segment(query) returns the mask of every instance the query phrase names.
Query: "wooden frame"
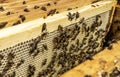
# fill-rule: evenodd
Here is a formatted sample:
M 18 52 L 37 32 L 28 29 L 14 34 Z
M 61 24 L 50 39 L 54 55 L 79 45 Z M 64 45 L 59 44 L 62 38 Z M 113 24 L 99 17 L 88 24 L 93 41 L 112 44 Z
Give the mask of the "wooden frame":
M 61 12 L 60 13 L 67 10 L 67 9 L 71 8 L 75 9 L 76 7 L 79 8 L 79 7 L 87 5 L 92 3 L 94 0 L 85 0 L 87 1 L 81 0 L 61 0 L 63 1 L 57 0 L 58 1 L 54 0 L 47 0 L 49 1 L 43 0 L 40 1 L 38 0 L 33 1 L 35 0 L 26 0 L 26 4 L 21 4 L 24 2 L 22 1 L 18 1 L 2 4 L 0 4 L 0 6 L 3 6 L 6 10 L 0 13 L 0 22 L 8 22 L 8 23 L 4 28 L 8 27 L 13 26 L 14 23 L 18 21 L 19 21 L 22 23 L 26 22 L 39 18 L 47 17 L 48 12 L 54 9 L 58 10 L 57 11 L 57 12 Z M 26 18 L 27 19 L 23 22 L 21 22 L 21 19 L 19 17 L 20 15 L 24 15 Z M 40 10 L 41 7 L 41 6 L 45 6 L 47 9 L 47 11 Z M 30 12 L 26 12 L 22 11 L 26 8 L 27 8 L 31 11 Z M 14 13 L 15 14 L 7 15 L 5 14 L 8 12 Z M 35 4 L 36 5 L 40 7 L 40 8 L 36 9 L 34 9 Z M 47 3 L 50 3 L 51 5 L 52 6 L 47 6 Z M 54 5 L 54 2 L 58 3 Z
M 67 16 L 68 12 L 64 12 L 62 13 L 57 15 L 51 16 L 50 16 L 46 19 L 41 18 L 36 20 L 32 21 L 29 22 L 24 24 L 20 24 L 20 25 L 8 28 L 1 30 L 0 31 L 1 35 L 0 33 L 0 49 L 2 48 L 6 48 L 6 46 L 9 47 L 18 43 L 21 41 L 32 39 L 34 37 L 38 36 L 41 32 L 41 27 L 43 26 L 40 26 L 44 23 L 45 23 L 49 26 L 47 26 L 48 32 L 53 32 L 51 31 L 57 30 L 57 28 L 59 24 L 60 21 L 62 26 L 63 25 L 64 28 L 66 24 L 67 25 L 70 25 L 68 24 L 73 23 L 79 21 L 79 18 L 78 20 L 68 21 L 68 17 Z M 81 17 L 80 16 L 80 20 L 83 16 L 86 19 L 96 15 L 102 13 L 106 11 L 111 10 L 112 6 L 113 8 L 116 3 L 116 1 L 102 1 L 104 2 L 99 2 L 93 5 L 97 6 L 95 7 L 90 6 L 92 5 L 92 4 L 88 6 L 83 6 L 85 7 L 75 9 L 74 12 L 77 11 L 75 12 L 79 12 Z M 9 43 L 4 43 L 6 41 Z M 17 38 L 17 37 L 21 37 L 22 38 Z M 7 41 L 12 40 L 9 42 Z M 70 11 L 71 13 L 73 12 L 71 11 Z M 34 34 L 35 33 L 37 34 Z M 29 37 L 30 36 L 32 37 Z M 30 38 L 27 38 L 28 37 Z M 16 38 L 18 39 L 15 39 Z

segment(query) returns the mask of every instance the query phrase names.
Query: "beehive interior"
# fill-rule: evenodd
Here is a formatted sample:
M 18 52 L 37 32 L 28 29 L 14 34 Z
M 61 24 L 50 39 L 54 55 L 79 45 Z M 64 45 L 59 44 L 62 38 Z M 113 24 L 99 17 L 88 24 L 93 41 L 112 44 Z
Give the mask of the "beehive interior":
M 103 1 L 101 6 L 96 4 L 91 6 L 91 5 L 81 8 L 76 8 L 76 9 L 52 16 L 49 17 L 45 19 L 41 18 L 27 23 L 16 26 L 1 30 L 0 39 L 0 51 L 0 59 L 1 63 L 0 68 L 0 77 L 10 77 L 8 76 L 17 77 L 55 77 L 60 76 L 60 75 L 74 67 L 88 59 L 92 60 L 92 56 L 99 52 L 103 49 L 103 42 L 106 35 L 108 31 L 109 27 L 108 23 L 109 23 L 110 16 L 112 9 L 112 5 L 108 6 L 114 2 L 110 1 L 106 2 Z M 89 12 L 92 13 L 91 11 L 95 7 L 102 10 L 101 8 L 105 6 L 107 6 L 106 9 L 101 12 L 97 12 L 92 14 L 95 14 L 90 16 L 88 15 L 87 17 L 87 13 L 89 8 L 91 9 Z M 10 34 L 6 31 L 8 30 L 12 32 Z M 85 9 L 83 13 L 82 12 L 83 9 Z M 12 41 L 7 41 L 7 40 L 11 40 Z M 35 23 L 32 22 L 37 22 Z
M 65 35 L 63 35 L 57 31 L 52 32 L 47 34 L 47 36 L 37 44 L 37 49 L 38 51 L 34 50 L 36 51 L 30 52 L 30 51 L 32 47 L 30 45 L 32 44 L 33 48 L 35 43 L 39 38 L 39 35 L 36 39 L 26 40 L 26 41 L 1 51 L 1 55 L 4 55 L 4 57 L 2 60 L 1 72 L 3 71 L 6 66 L 7 62 L 8 62 L 7 58 L 8 54 L 12 53 L 16 56 L 15 57 L 13 60 L 15 64 L 8 73 L 10 72 L 11 73 L 15 71 L 16 72 L 16 76 L 18 77 L 20 76 L 27 77 L 27 72 L 29 64 L 30 65 L 34 65 L 36 71 L 34 76 L 37 77 L 38 73 L 41 72 L 41 74 L 40 76 L 46 77 L 53 73 L 55 73 L 56 74 L 51 75 L 55 77 L 58 72 L 61 74 L 74 67 L 87 59 L 91 59 L 93 54 L 94 56 L 102 47 L 101 43 L 102 39 L 106 33 L 106 26 L 102 26 L 105 25 L 106 25 L 108 20 L 109 12 L 105 12 L 105 13 L 98 15 L 100 16 L 100 20 L 104 21 L 101 25 L 97 25 L 100 26 L 92 29 L 91 26 L 96 20 L 96 16 L 88 19 L 83 22 L 86 24 L 87 31 L 89 32 L 85 32 L 84 28 L 80 22 L 69 25 L 65 28 L 64 28 L 62 33 L 67 34 Z M 53 38 L 55 41 L 55 37 L 57 37 L 56 40 L 60 40 L 59 44 L 57 46 L 56 44 L 55 50 L 53 44 L 54 46 Z M 24 60 L 24 62 L 17 70 L 16 68 L 17 64 L 22 60 Z M 66 35 L 69 35 L 70 32 L 71 38 L 68 38 L 69 40 L 66 40 L 67 37 Z M 67 46 L 68 45 L 63 45 L 64 43 L 64 39 L 65 41 L 66 39 L 65 44 L 70 44 Z M 76 30 L 77 27 L 78 29 L 78 31 L 74 31 Z M 97 35 L 100 33 L 102 33 L 101 35 Z M 76 35 L 76 36 L 75 40 L 74 38 L 75 36 L 73 35 Z M 47 48 L 43 46 L 46 45 L 47 47 Z M 45 64 L 46 65 L 42 65 L 42 63 Z M 44 61 L 47 63 L 43 63 Z M 47 70 L 51 70 L 50 72 Z M 88 29 L 89 27 L 90 29 L 90 30 Z M 106 18 L 105 20 L 103 19 Z M 98 22 L 100 22 L 99 20 Z M 80 32 L 79 30 L 80 28 Z M 82 31 L 83 29 L 83 33 Z M 77 35 L 75 34 L 79 34 Z M 91 39 L 92 37 L 92 41 Z M 55 43 L 57 43 L 56 41 Z M 93 49 L 94 47 L 94 51 Z M 38 55 L 35 55 L 36 54 Z M 44 73 L 46 74 L 43 74 Z

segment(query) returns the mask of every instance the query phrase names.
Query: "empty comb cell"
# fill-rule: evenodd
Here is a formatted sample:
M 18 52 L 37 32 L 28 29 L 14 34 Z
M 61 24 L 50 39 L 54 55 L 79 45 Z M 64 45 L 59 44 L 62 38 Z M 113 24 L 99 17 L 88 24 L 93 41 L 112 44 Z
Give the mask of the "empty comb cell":
M 41 18 L 27 22 L 28 23 L 19 24 L 19 25 L 3 29 L 0 30 L 0 54 L 1 58 L 0 60 L 2 63 L 0 66 L 0 73 L 1 77 L 5 77 L 4 76 L 8 77 L 9 75 L 13 77 L 55 77 L 59 76 L 69 70 L 88 59 L 93 60 L 92 56 L 99 52 L 103 49 L 103 42 L 107 33 L 108 33 L 111 16 L 112 12 L 112 8 L 116 3 L 116 1 L 102 1 L 93 4 L 70 10 L 57 14 L 53 15 L 50 14 L 47 18 Z

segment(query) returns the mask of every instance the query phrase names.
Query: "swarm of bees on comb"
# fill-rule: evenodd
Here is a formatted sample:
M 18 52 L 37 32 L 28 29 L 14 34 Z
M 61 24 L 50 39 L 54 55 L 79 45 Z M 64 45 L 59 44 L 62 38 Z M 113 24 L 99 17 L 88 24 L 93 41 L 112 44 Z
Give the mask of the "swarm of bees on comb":
M 56 30 L 50 32 L 48 27 L 50 26 L 48 22 L 43 22 L 40 28 L 41 33 L 36 37 L 33 38 L 29 40 L 22 41 L 10 47 L 6 47 L 0 50 L 0 77 L 55 77 L 59 76 L 81 63 L 87 60 L 93 60 L 92 56 L 93 56 L 99 52 L 104 49 L 104 42 L 110 26 L 108 25 L 112 8 L 105 11 L 96 15 L 86 19 L 86 17 L 82 17 L 80 11 L 78 11 L 80 7 L 75 6 L 75 8 L 67 8 L 67 12 L 63 12 L 63 9 L 59 11 L 55 8 L 51 9 L 51 10 L 46 7 L 51 6 L 51 4 L 54 4 L 54 6 L 58 6 L 56 5 L 60 3 L 55 2 L 51 2 L 51 3 L 45 3 L 45 6 L 33 5 L 32 10 L 42 10 L 43 14 L 44 15 L 39 15 L 41 13 L 34 13 L 37 15 L 32 17 L 34 19 L 38 18 L 38 15 L 43 18 L 45 20 L 50 17 L 59 15 L 63 13 L 63 17 L 66 19 L 64 23 L 69 23 L 68 25 L 64 25 L 59 22 L 59 26 L 58 24 Z M 1 11 L 5 12 L 5 16 L 3 18 L 3 20 L 0 20 L 0 28 L 3 29 L 12 26 L 16 26 L 17 28 L 17 25 L 23 23 L 31 20 L 30 17 L 32 14 L 31 9 L 27 8 L 22 9 L 23 13 L 19 15 L 15 14 L 19 17 L 15 18 L 14 14 L 19 12 L 16 11 L 15 13 L 9 11 L 5 11 L 5 8 L 1 5 L 0 10 Z M 97 1 L 93 1 L 91 6 L 88 6 L 94 8 L 99 7 L 99 5 L 97 5 L 93 4 L 99 2 Z M 6 16 L 8 16 L 12 17 L 13 14 L 14 19 L 8 19 L 6 22 Z M 22 4 L 25 5 L 27 4 L 27 1 L 23 1 Z M 56 22 L 60 20 L 57 20 L 53 22 Z M 87 77 L 91 77 L 89 76 L 84 76 Z M 0 14 L 3 15 L 4 15 L 4 14 Z

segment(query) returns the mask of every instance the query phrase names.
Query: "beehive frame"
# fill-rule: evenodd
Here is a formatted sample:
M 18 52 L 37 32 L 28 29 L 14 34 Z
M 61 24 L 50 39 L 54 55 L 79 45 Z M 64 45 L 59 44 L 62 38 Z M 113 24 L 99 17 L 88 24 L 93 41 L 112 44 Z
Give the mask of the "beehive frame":
M 97 3 L 79 8 L 56 15 L 53 16 L 49 16 L 49 17 L 45 19 L 41 18 L 33 21 L 16 26 L 1 30 L 0 33 L 0 52 L 2 57 L 1 58 L 2 65 L 0 69 L 1 73 L 0 75 L 6 75 L 4 76 L 12 75 L 16 75 L 16 77 L 22 76 L 25 77 L 33 77 L 31 76 L 38 77 L 55 77 L 62 74 L 68 70 L 70 69 L 87 59 L 93 59 L 90 57 L 101 50 L 102 46 L 102 40 L 104 40 L 104 38 L 109 28 L 110 27 L 106 25 L 111 22 L 109 21 L 112 8 L 116 3 L 116 1 L 102 1 Z M 97 28 L 92 29 L 92 28 L 89 30 L 87 29 L 90 36 L 87 38 L 91 39 L 90 38 L 97 41 L 98 40 L 98 45 L 94 50 L 96 51 L 88 55 L 85 54 L 83 58 L 81 58 L 81 54 L 79 57 L 79 52 L 83 52 L 83 50 L 78 51 L 69 53 L 69 52 L 65 47 L 65 52 L 60 46 L 60 49 L 55 49 L 58 47 L 54 47 L 54 43 L 58 43 L 57 42 L 52 40 L 56 37 L 61 37 L 66 38 L 66 34 L 65 37 L 64 35 L 60 36 L 62 34 L 59 31 L 65 34 L 67 29 L 69 32 L 69 29 L 73 31 L 72 34 L 73 33 L 69 41 L 69 47 L 74 45 L 77 40 L 78 42 L 75 44 L 79 43 L 81 46 L 80 42 L 84 42 L 83 40 L 86 35 L 87 37 L 86 32 L 87 32 L 84 27 L 84 26 L 91 27 L 91 25 L 96 26 L 92 23 L 94 23 L 94 21 L 98 21 L 98 23 Z M 74 61 L 77 56 L 77 59 L 83 59 L 78 61 L 77 63 Z M 89 53 L 90 52 L 92 48 L 90 48 L 90 51 L 85 50 L 84 53 Z M 72 40 L 74 36 L 77 31 L 77 35 L 76 38 Z M 72 64 L 73 62 L 74 66 L 70 66 L 70 64 L 66 62 L 67 61 L 66 60 Z M 61 63 L 61 61 L 64 62 L 64 59 L 65 61 L 65 63 Z M 64 64 L 67 63 L 66 65 L 64 68 Z M 97 34 L 94 37 L 93 34 Z M 67 43 L 67 40 L 63 41 Z M 85 47 L 86 43 L 83 47 L 84 49 Z M 97 40 L 95 38 L 98 36 Z M 99 33 L 100 31 L 100 35 L 98 35 Z M 73 16 L 73 18 L 70 17 Z M 73 30 L 75 29 L 75 32 Z M 102 19 L 102 24 L 101 22 Z M 67 59 L 64 58 L 69 58 Z M 47 67 L 49 66 L 50 68 Z

